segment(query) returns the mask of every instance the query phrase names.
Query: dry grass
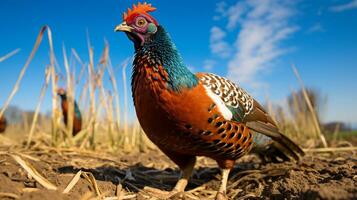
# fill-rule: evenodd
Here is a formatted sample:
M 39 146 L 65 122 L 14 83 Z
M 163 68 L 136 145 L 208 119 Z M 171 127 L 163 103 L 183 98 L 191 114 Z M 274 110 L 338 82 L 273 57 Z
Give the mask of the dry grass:
M 34 188 L 20 187 L 20 191 L 1 191 L 0 196 L 8 196 L 18 198 L 23 197 L 24 193 L 41 192 L 50 196 L 48 189 L 56 189 L 55 194 L 61 197 L 70 197 L 70 195 L 79 194 L 82 199 L 160 199 L 144 187 L 148 186 L 170 191 L 177 180 L 179 173 L 171 162 L 158 151 L 153 151 L 139 154 L 97 152 L 72 148 L 55 148 L 40 144 L 34 149 L 12 148 L 11 151 L 0 151 L 0 164 L 8 169 L 8 180 L 19 181 L 34 180 L 44 186 Z M 273 185 L 277 184 L 288 193 L 302 196 L 301 192 L 308 194 L 313 187 L 318 190 L 331 184 L 330 180 L 343 191 L 345 187 L 352 188 L 355 177 L 350 177 L 355 173 L 353 169 L 356 149 L 349 149 L 345 154 L 336 153 L 332 150 L 327 152 L 329 156 L 314 157 L 310 154 L 303 158 L 303 163 L 277 163 L 261 164 L 252 156 L 243 157 L 232 171 L 226 193 L 232 198 L 248 199 L 274 195 L 269 192 L 274 191 Z M 198 157 L 197 164 L 198 169 L 194 171 L 188 189 L 183 195 L 185 199 L 214 199 L 219 183 L 220 175 L 215 162 L 208 158 Z M 349 181 L 350 185 L 345 185 L 341 178 Z M 16 171 L 21 174 L 21 180 L 17 175 Z M 154 156 L 153 160 L 147 159 Z M 337 197 L 338 193 L 331 196 Z M 57 169 L 55 175 L 53 169 Z M 52 182 L 56 184 L 53 188 Z M 122 158 L 127 159 L 122 162 Z M 329 165 L 334 167 L 325 167 Z
M 294 73 L 298 80 L 301 86 L 301 88 L 304 98 L 306 104 L 310 113 L 311 118 L 313 122 L 313 126 L 315 129 L 316 136 L 320 138 L 322 143 L 324 147 L 327 147 L 327 143 L 325 138 L 321 131 L 319 120 L 317 114 L 316 109 L 313 105 L 309 96 L 302 80 L 299 73 L 295 66 L 292 66 Z M 316 106 L 316 104 L 314 105 Z
M 137 121 L 129 123 L 128 98 L 128 89 L 126 77 L 126 69 L 129 59 L 122 65 L 122 84 L 118 83 L 111 62 L 109 54 L 109 46 L 106 41 L 102 54 L 97 64 L 94 60 L 94 52 L 88 38 L 88 47 L 89 61 L 84 63 L 73 48 L 69 60 L 67 54 L 65 47 L 63 47 L 63 60 L 65 73 L 63 75 L 61 71 L 62 67 L 58 66 L 52 43 L 52 34 L 49 27 L 45 26 L 41 29 L 31 53 L 21 71 L 13 89 L 2 108 L 0 115 L 2 115 L 9 105 L 19 88 L 22 80 L 47 31 L 47 37 L 50 49 L 49 65 L 44 69 L 45 79 L 39 96 L 39 100 L 30 126 L 28 123 L 28 116 L 24 115 L 24 124 L 19 128 L 12 128 L 23 130 L 27 136 L 27 149 L 36 140 L 47 134 L 52 137 L 46 137 L 49 141 L 40 140 L 52 146 L 70 148 L 75 146 L 84 149 L 96 149 L 97 145 L 107 146 L 110 151 L 122 150 L 127 151 L 144 150 L 148 148 L 155 148 L 142 132 L 140 127 Z M 57 90 L 61 82 L 63 82 L 67 91 L 68 101 L 69 101 L 68 124 L 64 128 Z M 71 133 L 73 125 L 74 102 L 76 98 L 82 113 L 83 120 L 82 131 L 74 138 Z M 45 94 L 51 92 L 52 106 L 51 119 L 42 119 L 40 124 L 38 121 L 39 114 Z M 1 61 L 9 58 L 19 50 L 16 50 L 1 58 Z M 111 85 L 107 85 L 103 80 L 106 74 L 109 76 Z M 76 63 L 80 64 L 81 68 L 79 75 L 75 74 Z M 122 109 L 120 99 L 124 99 L 124 108 Z M 124 98 L 119 97 L 119 93 L 124 93 Z M 48 124 L 51 124 L 49 131 Z M 121 86 L 120 90 L 117 85 Z
M 57 190 L 57 187 L 52 183 L 42 176 L 30 163 L 25 160 L 21 158 L 21 156 L 14 154 L 10 154 L 10 155 L 27 173 L 39 183 L 44 187 L 49 190 Z
M 274 120 L 277 121 L 278 125 L 282 132 L 291 137 L 295 141 L 302 146 L 308 148 L 313 148 L 321 146 L 327 149 L 328 145 L 325 136 L 321 129 L 320 117 L 318 111 L 324 102 L 321 99 L 319 93 L 315 90 L 307 88 L 305 86 L 296 67 L 292 65 L 292 69 L 300 85 L 300 90 L 298 91 L 292 90 L 291 94 L 286 99 L 286 107 L 279 105 L 272 105 L 272 103 L 268 101 L 268 112 L 272 115 Z
M 88 47 L 89 61 L 83 61 L 75 50 L 71 49 L 69 58 L 65 47 L 63 45 L 63 67 L 59 66 L 54 51 L 52 43 L 52 34 L 49 27 L 45 26 L 41 29 L 31 53 L 21 71 L 13 89 L 2 108 L 0 112 L 0 117 L 7 108 L 19 89 L 22 80 L 30 63 L 41 43 L 46 32 L 49 46 L 49 64 L 44 70 L 44 82 L 39 96 L 39 100 L 32 118 L 24 114 L 24 124 L 9 129 L 16 131 L 22 130 L 27 136 L 26 148 L 30 148 L 32 144 L 40 141 L 48 145 L 60 148 L 68 148 L 77 147 L 81 149 L 95 149 L 105 147 L 110 151 L 142 151 L 156 147 L 145 137 L 137 120 L 129 123 L 129 102 L 126 70 L 130 57 L 121 64 L 122 71 L 121 75 L 122 83 L 118 82 L 114 72 L 109 53 L 109 45 L 106 41 L 98 63 L 94 61 L 94 52 L 88 37 Z M 316 99 L 317 94 L 306 88 L 295 66 L 293 66 L 293 71 L 301 87 L 301 92 L 293 91 L 287 101 L 288 108 L 286 109 L 268 103 L 268 111 L 278 123 L 282 131 L 304 146 L 310 148 L 322 146 L 326 148 L 328 144 L 322 132 L 317 108 L 319 103 Z M 68 123 L 66 128 L 62 121 L 62 115 L 56 91 L 62 83 L 67 90 L 69 104 Z M 72 135 L 74 104 L 75 99 L 78 103 L 82 114 L 83 122 L 82 131 L 74 137 Z M 51 93 L 52 109 L 50 118 L 39 114 L 46 93 Z M 15 50 L 0 58 L 2 62 L 15 54 L 20 50 Z M 107 75 L 110 79 L 109 84 L 103 81 Z M 80 65 L 80 70 L 77 75 L 75 68 Z M 63 74 L 60 70 L 65 69 Z
M 0 63 L 13 56 L 19 52 L 20 50 L 21 49 L 16 49 L 7 54 L 1 57 L 0 58 Z

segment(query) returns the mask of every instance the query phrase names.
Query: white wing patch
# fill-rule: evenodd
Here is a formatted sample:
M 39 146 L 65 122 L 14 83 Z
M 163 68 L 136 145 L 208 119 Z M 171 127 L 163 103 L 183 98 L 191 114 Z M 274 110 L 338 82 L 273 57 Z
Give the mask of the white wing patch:
M 232 112 L 226 107 L 229 106 L 235 108 L 241 108 L 244 112 L 244 116 L 249 114 L 253 109 L 253 104 L 254 100 L 249 94 L 237 85 L 229 80 L 214 74 L 206 73 L 201 76 L 200 79 L 206 90 L 208 95 L 213 99 L 218 98 L 220 99 L 220 103 L 223 103 L 224 108 L 220 109 L 222 113 L 226 110 L 230 111 L 230 116 L 232 116 Z M 214 102 L 219 105 L 217 102 L 218 100 Z M 213 94 L 209 94 L 209 92 L 212 93 Z
M 216 105 L 221 114 L 224 118 L 226 120 L 231 120 L 233 116 L 232 112 L 229 110 L 221 98 L 217 95 L 213 93 L 211 89 L 205 86 L 204 85 L 207 94 L 213 101 Z

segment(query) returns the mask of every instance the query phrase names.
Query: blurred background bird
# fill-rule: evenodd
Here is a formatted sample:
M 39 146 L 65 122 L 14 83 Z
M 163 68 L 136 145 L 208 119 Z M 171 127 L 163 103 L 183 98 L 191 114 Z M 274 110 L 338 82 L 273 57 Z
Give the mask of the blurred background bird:
M 215 159 L 222 170 L 222 178 L 216 199 L 226 199 L 226 187 L 229 174 L 236 160 L 252 150 L 265 160 L 276 161 L 281 161 L 293 159 L 298 160 L 304 153 L 297 145 L 279 131 L 276 124 L 259 103 L 255 100 L 245 91 L 234 83 L 222 77 L 208 73 L 193 74 L 187 67 L 167 32 L 149 12 L 157 10 L 150 4 L 140 3 L 123 14 L 123 22 L 115 28 L 115 31 L 123 31 L 134 44 L 135 58 L 133 63 L 132 88 L 133 98 L 137 116 L 142 127 L 146 134 L 171 160 L 177 164 L 183 173 L 172 192 L 160 192 L 159 190 L 149 189 L 153 192 L 161 193 L 163 197 L 167 198 L 184 191 L 193 170 L 196 160 L 196 156 L 205 156 Z M 187 26 L 187 31 L 192 31 Z
M 72 135 L 74 136 L 79 132 L 81 131 L 82 127 L 82 120 L 81 113 L 78 106 L 76 101 L 74 101 L 74 107 L 73 120 L 73 124 Z M 66 91 L 62 88 L 59 88 L 57 92 L 61 99 L 61 105 L 63 117 L 64 122 L 67 127 L 68 121 L 68 109 L 69 103 L 67 99 L 67 95 Z
M 1 133 L 5 132 L 7 125 L 7 121 L 5 117 L 6 116 L 0 116 L 0 133 Z

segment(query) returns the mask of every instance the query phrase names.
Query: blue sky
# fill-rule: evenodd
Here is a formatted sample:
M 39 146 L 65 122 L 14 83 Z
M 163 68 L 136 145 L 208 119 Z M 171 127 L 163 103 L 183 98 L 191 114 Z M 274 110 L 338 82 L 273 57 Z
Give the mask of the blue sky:
M 323 113 L 323 121 L 338 120 L 357 124 L 357 85 L 356 81 L 357 71 L 357 0 L 337 0 L 295 1 L 267 0 L 241 1 L 190 1 L 186 0 L 176 1 L 155 0 L 150 2 L 158 9 L 152 14 L 166 29 L 179 49 L 187 65 L 194 71 L 209 71 L 228 77 L 247 89 L 255 97 L 263 103 L 267 95 L 273 102 L 283 104 L 284 98 L 294 89 L 298 89 L 299 85 L 291 69 L 291 63 L 296 65 L 306 85 L 316 89 L 323 95 L 329 97 Z M 44 0 L 1 0 L 0 5 L 0 57 L 17 48 L 22 49 L 19 53 L 0 64 L 0 106 L 4 103 L 12 88 L 20 71 L 28 56 L 41 26 L 47 23 L 52 30 L 56 55 L 61 66 L 62 48 L 64 44 L 69 55 L 71 47 L 75 49 L 83 60 L 88 60 L 86 32 L 88 31 L 91 43 L 98 59 L 106 38 L 110 45 L 110 54 L 114 67 L 119 67 L 121 62 L 133 54 L 133 46 L 123 34 L 113 32 L 114 26 L 120 23 L 122 13 L 134 2 L 125 0 L 87 1 L 57 0 L 48 1 Z M 12 103 L 28 110 L 35 108 L 44 76 L 44 68 L 49 63 L 48 54 L 48 43 L 44 41 L 26 73 L 19 91 Z M 50 100 L 47 95 L 42 111 L 50 110 Z M 117 77 L 121 88 L 121 70 L 117 70 Z M 130 66 L 126 74 L 130 76 Z

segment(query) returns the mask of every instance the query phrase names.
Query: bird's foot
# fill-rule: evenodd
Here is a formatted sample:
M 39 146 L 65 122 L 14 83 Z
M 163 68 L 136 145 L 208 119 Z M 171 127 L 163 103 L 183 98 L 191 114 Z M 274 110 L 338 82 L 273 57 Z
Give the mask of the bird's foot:
M 228 200 L 228 198 L 225 192 L 217 192 L 217 194 L 215 198 L 215 200 Z
M 160 199 L 179 199 L 183 198 L 184 194 L 184 192 L 180 192 L 180 191 L 173 189 L 175 190 L 169 191 L 164 191 L 159 189 L 146 186 L 145 188 L 144 186 L 144 190 L 150 194 L 151 194 L 156 197 Z

